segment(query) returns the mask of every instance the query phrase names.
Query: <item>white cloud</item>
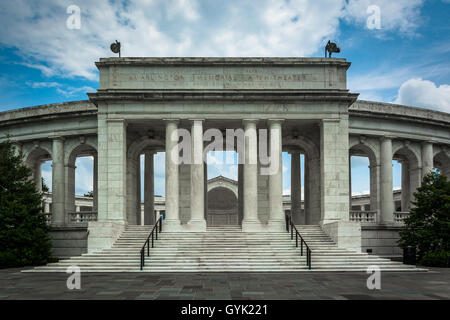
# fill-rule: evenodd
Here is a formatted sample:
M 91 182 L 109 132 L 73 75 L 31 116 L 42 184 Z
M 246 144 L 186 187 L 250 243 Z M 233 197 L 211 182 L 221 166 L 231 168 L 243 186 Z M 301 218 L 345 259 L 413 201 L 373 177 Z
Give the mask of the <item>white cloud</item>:
M 81 92 L 81 93 L 90 92 L 94 92 L 97 90 L 93 88 L 88 86 L 76 87 L 70 86 L 68 87 L 63 89 L 59 88 L 56 89 L 57 92 L 67 97 L 70 97 L 75 95 Z
M 420 78 L 414 78 L 408 80 L 402 84 L 398 92 L 398 96 L 395 102 L 401 104 L 422 107 L 433 109 L 446 112 L 450 112 L 450 85 L 442 85 L 438 86 L 433 82 L 428 80 L 424 80 Z
M 27 81 L 26 84 L 31 87 L 34 88 L 50 88 L 59 87 L 60 85 L 59 83 L 55 82 L 39 82 Z
M 365 7 L 369 0 L 352 1 L 336 0 L 293 0 L 289 1 L 269 0 L 232 0 L 224 2 L 202 2 L 183 0 L 133 0 L 127 1 L 85 0 L 76 1 L 81 10 L 81 28 L 71 30 L 66 27 L 67 14 L 66 10 L 71 1 L 49 0 L 44 4 L 22 0 L 0 2 L 0 18 L 3 26 L 0 30 L 0 41 L 4 46 L 17 48 L 24 61 L 18 63 L 41 70 L 45 76 L 80 77 L 91 80 L 97 80 L 97 70 L 94 64 L 100 57 L 114 56 L 109 50 L 109 44 L 115 40 L 122 41 L 122 56 L 309 56 L 322 49 L 328 38 L 334 39 L 339 32 L 339 20 L 345 18 L 358 23 L 366 18 Z M 416 25 L 421 0 L 376 1 L 371 0 L 369 4 L 380 3 L 386 28 L 398 30 L 402 32 L 408 31 Z
M 75 175 L 75 194 L 82 195 L 90 191 L 93 191 L 93 157 L 80 157 L 76 159 L 75 166 L 76 166 Z
M 424 0 L 354 0 L 348 0 L 348 4 L 345 8 L 345 17 L 347 21 L 355 21 L 366 26 L 366 22 L 369 15 L 366 10 L 370 6 L 377 6 L 380 8 L 381 24 L 381 31 L 397 30 L 403 33 L 410 34 L 414 34 L 416 29 L 421 22 L 420 17 L 420 10 L 424 2 Z

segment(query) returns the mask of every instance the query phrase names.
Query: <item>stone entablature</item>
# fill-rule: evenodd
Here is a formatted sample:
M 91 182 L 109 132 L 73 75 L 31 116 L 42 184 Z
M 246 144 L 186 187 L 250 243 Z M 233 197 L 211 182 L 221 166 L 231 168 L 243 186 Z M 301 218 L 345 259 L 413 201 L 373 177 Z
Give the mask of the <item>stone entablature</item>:
M 443 112 L 427 109 L 415 107 L 396 104 L 389 103 L 385 103 L 361 100 L 359 100 L 350 106 L 349 110 L 350 114 L 356 114 L 362 112 L 369 113 L 373 115 L 377 114 L 384 117 L 389 116 L 389 117 L 394 116 L 413 118 L 417 120 L 429 120 L 433 122 L 443 122 L 450 125 L 450 114 Z
M 96 64 L 100 71 L 100 90 L 109 89 L 172 89 L 204 90 L 219 89 L 309 89 L 346 90 L 346 71 L 350 65 L 345 59 L 301 58 L 103 58 Z

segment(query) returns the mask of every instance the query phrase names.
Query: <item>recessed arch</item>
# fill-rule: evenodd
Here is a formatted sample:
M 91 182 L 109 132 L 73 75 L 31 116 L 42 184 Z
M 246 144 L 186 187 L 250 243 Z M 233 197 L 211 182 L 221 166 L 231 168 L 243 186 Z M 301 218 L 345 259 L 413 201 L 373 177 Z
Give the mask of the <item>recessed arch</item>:
M 225 186 L 219 186 L 208 190 L 208 196 L 207 194 L 208 203 L 207 218 L 206 218 L 208 226 L 233 225 L 239 225 L 238 208 L 238 198 L 235 192 L 231 189 Z

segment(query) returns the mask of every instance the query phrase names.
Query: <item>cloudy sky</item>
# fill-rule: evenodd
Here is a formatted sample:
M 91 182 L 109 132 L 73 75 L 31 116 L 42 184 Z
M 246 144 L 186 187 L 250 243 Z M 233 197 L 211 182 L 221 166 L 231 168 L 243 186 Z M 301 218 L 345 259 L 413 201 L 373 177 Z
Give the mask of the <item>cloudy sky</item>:
M 98 86 L 98 72 L 93 63 L 101 57 L 112 56 L 108 45 L 116 39 L 122 42 L 122 56 L 302 56 L 309 57 L 323 56 L 323 48 L 328 39 L 336 41 L 343 51 L 337 56 L 346 58 L 353 63 L 348 72 L 348 84 L 351 91 L 360 93 L 360 99 L 399 103 L 450 112 L 450 0 L 205 0 L 90 0 L 0 1 L 0 112 L 27 106 L 83 99 L 87 99 L 86 92 L 95 91 Z M 362 193 L 369 189 L 367 159 L 353 158 L 353 192 Z M 77 193 L 82 193 L 91 187 L 91 159 L 79 159 L 77 172 Z M 233 166 L 225 168 L 210 168 L 210 176 L 221 173 L 234 178 L 238 171 Z M 163 194 L 163 172 L 158 172 L 156 181 L 156 193 Z M 289 190 L 289 157 L 285 155 L 285 191 Z M 155 165 L 158 171 L 163 167 L 163 155 L 157 155 Z M 394 188 L 399 184 L 398 165 L 395 165 Z M 44 164 L 44 176 L 49 173 L 48 164 Z M 80 12 L 78 25 L 77 12 L 78 8 Z

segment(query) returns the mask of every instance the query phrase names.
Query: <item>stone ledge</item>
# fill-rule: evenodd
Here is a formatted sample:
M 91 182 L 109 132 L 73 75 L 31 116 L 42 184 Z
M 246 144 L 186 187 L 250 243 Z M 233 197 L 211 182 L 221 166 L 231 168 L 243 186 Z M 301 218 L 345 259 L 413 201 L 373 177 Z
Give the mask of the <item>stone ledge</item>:
M 258 66 L 262 65 L 267 66 L 286 66 L 309 65 L 340 65 L 347 68 L 352 64 L 343 58 L 326 58 L 274 57 L 129 57 L 123 58 L 114 57 L 110 58 L 102 58 L 97 62 L 95 63 L 97 67 L 104 67 L 112 65 L 129 65 L 134 66 L 138 65 L 173 66 L 232 66 L 238 66 L 247 65 Z

